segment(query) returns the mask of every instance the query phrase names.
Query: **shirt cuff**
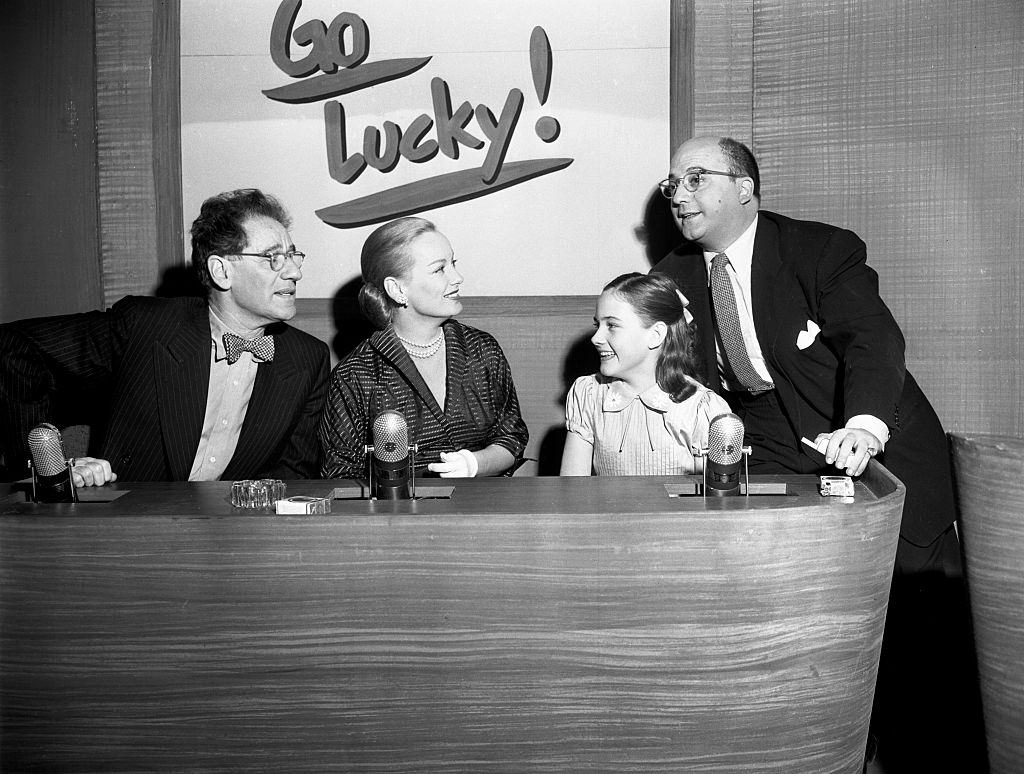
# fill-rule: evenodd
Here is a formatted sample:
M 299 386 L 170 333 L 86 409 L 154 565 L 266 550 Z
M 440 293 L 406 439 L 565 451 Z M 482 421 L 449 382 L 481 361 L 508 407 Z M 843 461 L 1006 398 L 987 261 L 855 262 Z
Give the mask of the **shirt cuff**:
M 860 429 L 865 430 L 873 434 L 881 443 L 881 447 L 880 451 L 884 450 L 885 445 L 889 439 L 889 430 L 887 425 L 881 420 L 871 415 L 865 415 L 853 416 L 848 420 L 845 427 L 848 429 Z

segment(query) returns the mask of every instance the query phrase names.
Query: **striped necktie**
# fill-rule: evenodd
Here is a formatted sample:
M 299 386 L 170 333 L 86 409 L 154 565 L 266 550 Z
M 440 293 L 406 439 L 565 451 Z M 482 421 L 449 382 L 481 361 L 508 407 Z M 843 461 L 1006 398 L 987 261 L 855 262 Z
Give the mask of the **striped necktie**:
M 752 365 L 744 340 L 739 318 L 733 286 L 727 271 L 729 260 L 725 253 L 718 253 L 713 257 L 710 276 L 715 318 L 720 338 L 725 351 L 725 359 L 737 380 L 748 392 L 757 393 L 771 389 L 772 385 L 762 379 Z

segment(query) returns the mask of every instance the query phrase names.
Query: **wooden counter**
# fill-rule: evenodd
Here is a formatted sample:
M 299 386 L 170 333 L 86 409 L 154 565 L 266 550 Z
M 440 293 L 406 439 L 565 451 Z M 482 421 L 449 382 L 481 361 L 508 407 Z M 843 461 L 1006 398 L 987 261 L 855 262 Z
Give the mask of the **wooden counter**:
M 165 771 L 670 772 L 860 772 L 904 491 L 885 470 L 873 462 L 850 503 L 819 497 L 815 477 L 789 478 L 790 496 L 710 499 L 667 496 L 678 478 L 515 478 L 457 482 L 452 498 L 398 503 L 336 500 L 331 515 L 285 516 L 230 508 L 227 483 L 120 485 L 129 492 L 110 503 L 34 506 L 12 493 L 0 499 L 0 766 L 6 770 Z M 321 494 L 339 482 L 289 482 L 289 494 Z

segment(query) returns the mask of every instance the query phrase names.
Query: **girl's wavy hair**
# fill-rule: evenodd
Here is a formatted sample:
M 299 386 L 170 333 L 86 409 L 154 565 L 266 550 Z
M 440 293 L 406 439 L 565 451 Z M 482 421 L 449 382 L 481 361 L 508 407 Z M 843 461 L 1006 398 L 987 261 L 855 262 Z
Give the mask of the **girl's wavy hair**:
M 677 285 L 669 276 L 662 274 L 642 274 L 634 272 L 620 275 L 607 284 L 603 290 L 613 292 L 632 307 L 644 325 L 648 327 L 659 321 L 667 325 L 667 333 L 656 364 L 656 378 L 658 386 L 677 403 L 684 401 L 697 390 L 687 377 L 703 383 L 699 375 L 701 362 L 695 344 L 694 326 L 688 325 L 685 319 L 683 300 Z

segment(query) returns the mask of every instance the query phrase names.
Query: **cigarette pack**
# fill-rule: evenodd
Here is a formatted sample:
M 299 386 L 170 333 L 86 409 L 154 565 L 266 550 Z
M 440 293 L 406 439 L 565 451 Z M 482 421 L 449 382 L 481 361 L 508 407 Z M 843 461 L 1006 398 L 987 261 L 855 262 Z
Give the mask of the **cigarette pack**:
M 322 514 L 331 512 L 331 502 L 329 498 L 305 496 L 293 496 L 276 501 L 276 513 L 281 514 Z
M 822 496 L 829 496 L 852 497 L 854 494 L 854 483 L 850 477 L 838 476 L 820 476 L 820 492 Z

